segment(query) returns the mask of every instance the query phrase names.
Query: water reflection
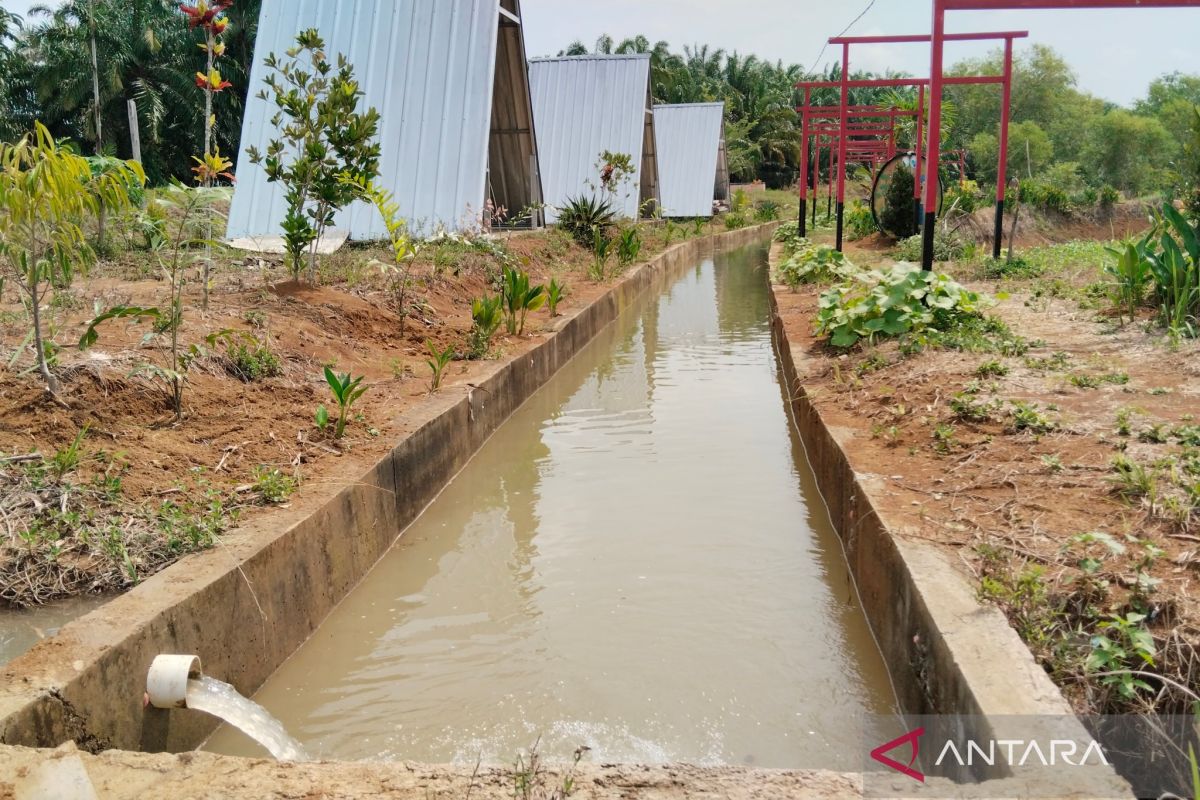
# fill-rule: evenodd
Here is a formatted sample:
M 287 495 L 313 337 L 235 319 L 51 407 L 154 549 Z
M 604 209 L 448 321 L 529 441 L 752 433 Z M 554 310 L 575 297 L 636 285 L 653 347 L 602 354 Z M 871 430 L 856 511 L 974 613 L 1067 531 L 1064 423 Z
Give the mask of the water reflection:
M 855 718 L 893 706 L 884 669 L 855 600 L 840 550 L 787 417 L 770 337 L 764 255 L 760 248 L 707 260 L 608 328 L 506 423 L 361 585 L 256 697 L 318 757 L 505 762 L 540 737 L 547 757 L 565 760 L 578 744 L 588 744 L 597 761 L 749 763 L 770 767 L 859 768 L 861 741 Z M 222 730 L 209 745 L 219 752 L 255 752 L 233 733 Z

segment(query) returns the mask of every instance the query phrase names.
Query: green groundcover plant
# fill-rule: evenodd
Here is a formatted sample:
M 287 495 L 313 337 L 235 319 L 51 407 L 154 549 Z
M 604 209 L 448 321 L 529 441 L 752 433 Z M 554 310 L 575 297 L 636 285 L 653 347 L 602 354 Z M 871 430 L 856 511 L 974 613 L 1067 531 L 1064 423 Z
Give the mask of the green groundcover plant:
M 978 316 L 986 301 L 981 295 L 967 289 L 942 273 L 923 271 L 919 265 L 901 262 L 885 269 L 861 273 L 823 293 L 821 297 L 817 322 L 818 332 L 829 335 L 831 345 L 848 349 L 863 340 L 871 342 L 880 337 L 892 337 L 931 329 L 948 330 L 966 318 Z

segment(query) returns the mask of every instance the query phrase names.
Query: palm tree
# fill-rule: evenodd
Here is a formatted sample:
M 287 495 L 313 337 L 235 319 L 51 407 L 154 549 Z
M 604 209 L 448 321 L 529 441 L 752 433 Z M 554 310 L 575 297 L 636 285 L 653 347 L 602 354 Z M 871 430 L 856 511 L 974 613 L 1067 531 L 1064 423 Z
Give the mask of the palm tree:
M 57 8 L 37 7 L 32 14 L 40 21 L 27 32 L 26 47 L 33 76 L 32 85 L 42 119 L 56 136 L 97 142 L 91 68 L 78 54 L 88 50 L 93 18 L 99 58 L 100 125 L 107 150 L 130 156 L 127 102 L 136 103 L 147 174 L 156 183 L 172 177 L 190 181 L 193 156 L 203 151 L 203 112 L 193 76 L 201 65 L 198 55 L 199 34 L 189 30 L 176 0 L 68 0 Z M 261 0 L 248 0 L 235 4 L 228 15 L 231 24 L 225 40 L 230 55 L 223 71 L 236 90 L 217 95 L 215 135 L 222 152 L 237 153 Z

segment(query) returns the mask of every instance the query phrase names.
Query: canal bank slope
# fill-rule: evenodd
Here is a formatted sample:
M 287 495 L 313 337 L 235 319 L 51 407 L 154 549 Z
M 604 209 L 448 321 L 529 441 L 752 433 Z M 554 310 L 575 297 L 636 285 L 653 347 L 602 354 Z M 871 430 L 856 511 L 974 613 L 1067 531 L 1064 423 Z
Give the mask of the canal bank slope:
M 155 655 L 174 652 L 200 655 L 205 671 L 250 696 L 298 648 L 511 413 L 597 334 L 659 279 L 676 275 L 716 249 L 731 249 L 768 240 L 776 222 L 682 242 L 633 269 L 589 304 L 562 318 L 554 332 L 520 355 L 498 362 L 477 382 L 445 392 L 404 419 L 406 433 L 386 456 L 373 464 L 347 465 L 345 480 L 313 495 L 290 511 L 260 517 L 222 538 L 219 548 L 190 556 L 84 617 L 0 671 L 0 743 L 51 748 L 70 740 L 90 752 L 110 749 L 179 752 L 196 748 L 217 725 L 202 715 L 144 709 L 145 673 Z

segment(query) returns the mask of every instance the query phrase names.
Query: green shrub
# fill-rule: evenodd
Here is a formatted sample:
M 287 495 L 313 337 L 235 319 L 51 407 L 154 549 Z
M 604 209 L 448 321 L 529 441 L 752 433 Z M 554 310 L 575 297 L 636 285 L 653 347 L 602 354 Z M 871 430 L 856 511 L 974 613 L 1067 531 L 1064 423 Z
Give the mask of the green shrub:
M 773 237 L 775 241 L 786 244 L 790 240 L 798 238 L 799 232 L 799 226 L 797 221 L 792 220 L 782 224 L 777 228 Z
M 1099 198 L 1099 205 L 1103 208 L 1110 208 L 1121 202 L 1121 195 L 1119 190 L 1112 186 L 1106 184 L 1100 189 Z
M 880 227 L 886 232 L 899 239 L 904 239 L 916 234 L 916 201 L 913 195 L 915 178 L 912 171 L 907 165 L 899 164 L 895 169 L 885 197 L 883 210 L 880 214 Z
M 858 240 L 870 235 L 878 230 L 874 218 L 868 205 L 860 200 L 855 200 L 846 213 L 845 222 L 850 240 Z
M 1070 196 L 1070 203 L 1073 207 L 1080 208 L 1088 208 L 1098 206 L 1100 197 L 1098 190 L 1092 187 L 1086 187 Z
M 740 212 L 732 212 L 724 216 L 724 223 L 727 230 L 734 230 L 746 227 L 749 223 L 749 221 L 744 213 Z
M 780 204 L 772 200 L 766 199 L 760 201 L 756 204 L 754 217 L 757 222 L 768 222 L 780 219 L 782 208 Z
M 794 291 L 803 283 L 826 283 L 847 280 L 862 272 L 840 252 L 829 246 L 809 244 L 799 248 L 790 256 L 782 261 L 777 268 L 777 281 L 786 284 Z
M 799 227 L 797 222 L 791 221 L 781 225 L 775 233 L 774 239 L 783 245 L 783 255 L 788 257 L 797 252 L 811 246 L 811 242 L 806 238 L 799 236 Z
M 229 368 L 234 376 L 245 382 L 253 382 L 282 375 L 283 369 L 281 360 L 266 344 L 252 337 L 248 337 L 244 340 L 231 345 L 228 350 Z
M 968 215 L 983 207 L 986 197 L 983 191 L 977 182 L 967 179 L 963 179 L 951 186 L 946 193 L 943 205 L 946 214 L 952 209 L 957 213 Z
M 929 329 L 948 330 L 969 317 L 978 317 L 984 301 L 978 294 L 963 287 L 944 274 L 923 271 L 917 264 L 899 263 L 886 269 L 862 273 L 822 294 L 817 322 L 818 333 L 829 334 L 832 346 L 848 348 L 865 339 L 871 341 L 880 336 L 897 336 Z
M 616 210 L 610 201 L 591 195 L 569 199 L 559 213 L 558 222 L 559 227 L 566 231 L 581 247 L 592 249 L 595 232 L 607 237 L 608 231 L 615 224 Z
M 934 244 L 934 260 L 939 261 L 954 261 L 967 257 L 970 247 L 958 234 L 952 232 L 948 233 L 939 230 L 935 231 Z M 915 235 L 900 242 L 894 252 L 894 257 L 899 261 L 920 262 L 923 254 L 923 235 Z
M 1070 214 L 1072 210 L 1070 195 L 1066 190 L 1037 179 L 1030 179 L 1021 183 L 1019 191 L 1019 201 L 1026 205 L 1046 211 L 1053 211 L 1063 214 Z

